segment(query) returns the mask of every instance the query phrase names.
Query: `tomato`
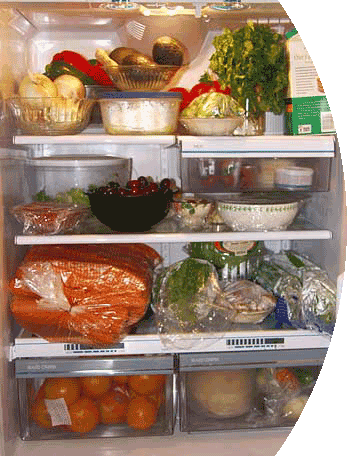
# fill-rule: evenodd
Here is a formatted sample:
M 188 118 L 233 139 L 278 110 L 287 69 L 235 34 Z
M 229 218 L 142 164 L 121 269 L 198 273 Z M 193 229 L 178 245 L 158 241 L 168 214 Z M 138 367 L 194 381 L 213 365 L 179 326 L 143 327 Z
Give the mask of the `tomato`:
M 275 375 L 276 379 L 280 385 L 281 387 L 294 391 L 298 390 L 300 388 L 300 384 L 298 379 L 292 371 L 291 371 L 287 368 L 282 368 L 277 370 Z
M 128 380 L 128 376 L 124 375 L 125 376 L 121 375 L 123 376 L 114 376 L 110 378 L 112 378 L 112 382 L 117 385 L 123 384 L 127 384 Z
M 81 383 L 83 392 L 86 396 L 91 397 L 99 397 L 108 391 L 109 391 L 112 385 L 112 377 L 106 376 L 92 376 L 88 377 L 81 377 Z
M 78 401 L 69 406 L 69 412 L 71 420 L 71 424 L 69 428 L 72 432 L 85 433 L 92 431 L 99 423 L 100 416 L 98 407 L 93 400 L 87 397 L 81 397 Z
M 129 399 L 127 395 L 118 391 L 110 391 L 101 396 L 98 403 L 99 405 L 100 417 L 102 424 L 116 424 L 125 422 L 126 418 L 126 414 L 129 401 Z
M 141 375 L 136 375 L 130 376 L 128 382 L 130 390 L 131 389 L 138 394 L 149 395 L 156 392 L 161 390 L 165 384 L 166 376 L 164 375 L 148 375 L 145 374 Z
M 146 430 L 152 427 L 155 423 L 157 419 L 157 406 L 149 399 L 143 396 L 136 396 L 132 399 L 131 399 L 128 407 L 126 420 L 129 427 L 134 428 L 132 429 Z
M 71 404 L 79 399 L 81 392 L 81 385 L 78 378 L 47 378 L 42 386 L 44 397 L 47 399 L 56 399 L 63 398 L 67 405 Z
M 47 429 L 52 428 L 52 421 L 47 409 L 43 398 L 36 398 L 31 409 L 31 416 L 35 423 L 39 425 L 39 426 Z

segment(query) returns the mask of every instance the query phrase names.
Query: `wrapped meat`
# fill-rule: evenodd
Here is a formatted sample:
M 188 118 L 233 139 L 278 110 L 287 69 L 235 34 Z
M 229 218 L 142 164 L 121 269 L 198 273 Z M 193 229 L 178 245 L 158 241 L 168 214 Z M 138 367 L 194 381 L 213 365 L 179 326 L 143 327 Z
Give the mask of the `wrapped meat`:
M 101 245 L 50 245 L 34 246 L 29 250 L 11 282 L 13 297 L 11 304 L 11 311 L 17 322 L 27 330 L 52 342 L 71 342 L 105 346 L 116 343 L 128 332 L 129 328 L 140 320 L 144 316 L 150 301 L 154 268 L 161 262 L 161 258 L 155 250 L 143 244 L 115 244 Z
M 225 285 L 223 290 L 224 294 L 224 300 L 221 300 L 222 303 L 227 302 L 228 304 L 227 310 L 233 310 L 234 314 L 230 313 L 233 322 L 238 323 L 260 323 L 276 308 L 276 299 L 274 295 L 264 289 L 259 285 L 248 280 L 238 280 L 240 281 L 229 282 Z

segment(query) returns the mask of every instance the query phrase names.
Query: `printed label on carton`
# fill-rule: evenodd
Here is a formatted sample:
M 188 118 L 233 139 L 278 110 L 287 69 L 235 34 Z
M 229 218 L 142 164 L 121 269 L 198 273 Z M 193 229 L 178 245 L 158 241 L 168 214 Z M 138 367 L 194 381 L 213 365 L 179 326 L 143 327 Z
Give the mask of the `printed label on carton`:
M 287 42 L 286 44 L 289 57 L 289 79 L 288 96 L 286 114 L 286 123 L 287 133 L 295 135 L 316 134 L 332 133 L 336 132 L 330 108 L 322 84 L 312 60 L 305 46 L 296 30 L 293 30 L 287 34 Z

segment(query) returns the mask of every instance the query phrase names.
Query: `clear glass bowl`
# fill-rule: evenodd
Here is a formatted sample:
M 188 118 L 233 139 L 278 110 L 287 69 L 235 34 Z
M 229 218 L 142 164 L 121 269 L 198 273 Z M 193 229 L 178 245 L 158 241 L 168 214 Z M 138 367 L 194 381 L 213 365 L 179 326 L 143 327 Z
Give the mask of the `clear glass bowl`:
M 96 100 L 86 98 L 80 99 L 67 99 L 60 97 L 27 98 L 19 97 L 15 97 L 7 100 L 8 105 L 15 121 L 16 126 L 20 133 L 32 135 L 64 135 L 77 134 L 84 130 L 89 123 L 92 109 Z
M 134 65 L 105 65 L 103 68 L 107 73 L 117 89 L 123 91 L 154 91 L 167 90 L 174 85 L 181 75 L 185 70 L 186 66 L 176 66 L 158 65 L 154 66 Z
M 218 118 L 186 118 L 182 117 L 179 119 L 181 124 L 185 127 L 189 134 L 193 135 L 216 136 L 225 136 L 232 135 L 236 129 L 242 125 L 244 121 L 244 117 L 242 116 L 236 115 L 232 117 Z

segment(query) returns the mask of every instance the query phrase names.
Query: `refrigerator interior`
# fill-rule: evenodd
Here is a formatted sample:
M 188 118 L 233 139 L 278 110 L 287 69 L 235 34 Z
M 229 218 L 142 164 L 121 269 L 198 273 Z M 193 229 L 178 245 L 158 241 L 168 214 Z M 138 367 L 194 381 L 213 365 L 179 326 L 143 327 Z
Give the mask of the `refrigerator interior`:
M 133 47 L 144 53 L 149 53 L 154 39 L 169 31 L 188 47 L 190 64 L 179 83 L 181 87 L 191 88 L 204 70 L 213 49 L 211 39 L 227 25 L 236 28 L 246 23 L 247 19 L 268 23 L 283 33 L 294 26 L 278 2 L 252 3 L 250 10 L 246 8 L 233 13 L 227 13 L 204 7 L 200 4 L 179 3 L 187 8 L 164 15 L 160 4 L 148 2 L 138 10 L 117 8 L 117 3 L 62 2 L 42 3 L 21 3 L 0 4 L 0 91 L 2 106 L 0 121 L 1 136 L 0 149 L 0 188 L 1 210 L 0 214 L 1 268 L 1 305 L 0 330 L 3 335 L 0 342 L 2 350 L 0 374 L 1 393 L 0 454 L 6 456 L 29 456 L 37 453 L 39 447 L 41 455 L 56 454 L 73 455 L 78 451 L 85 454 L 140 454 L 153 454 L 170 455 L 179 451 L 183 454 L 191 454 L 191 447 L 218 450 L 223 454 L 229 454 L 230 446 L 238 447 L 238 454 L 249 454 L 250 445 L 255 454 L 276 454 L 291 430 L 285 429 L 260 431 L 194 435 L 178 433 L 164 437 L 139 438 L 132 440 L 108 439 L 76 441 L 22 442 L 19 438 L 19 424 L 16 399 L 18 395 L 14 372 L 14 363 L 9 361 L 14 340 L 21 331 L 8 313 L 9 299 L 7 284 L 27 249 L 27 245 L 15 245 L 14 239 L 18 226 L 9 212 L 9 207 L 31 198 L 27 185 L 28 171 L 24 166 L 23 157 L 28 153 L 32 157 L 74 153 L 87 154 L 107 154 L 133 158 L 133 176 L 150 175 L 158 179 L 171 175 L 180 185 L 180 150 L 176 147 L 170 148 L 148 142 L 135 144 L 130 140 L 125 143 L 103 141 L 86 144 L 78 141 L 67 144 L 51 141 L 27 144 L 13 144 L 12 133 L 8 127 L 8 118 L 5 114 L 4 101 L 16 91 L 19 82 L 27 71 L 42 72 L 54 54 L 64 49 L 79 51 L 88 58 L 94 58 L 95 47 L 109 51 L 119 46 Z M 273 241 L 269 236 L 265 236 L 266 246 L 274 251 L 291 248 L 308 256 L 329 273 L 331 279 L 342 286 L 345 258 L 346 231 L 345 194 L 341 158 L 337 144 L 336 155 L 332 160 L 329 191 L 315 193 L 305 208 L 303 216 L 321 230 L 327 230 L 330 234 L 322 239 L 280 239 Z M 165 258 L 166 265 L 185 258 L 184 242 L 152 244 Z M 143 26 L 141 39 L 136 38 L 129 25 L 139 21 Z M 172 3 L 166 2 L 169 11 Z

